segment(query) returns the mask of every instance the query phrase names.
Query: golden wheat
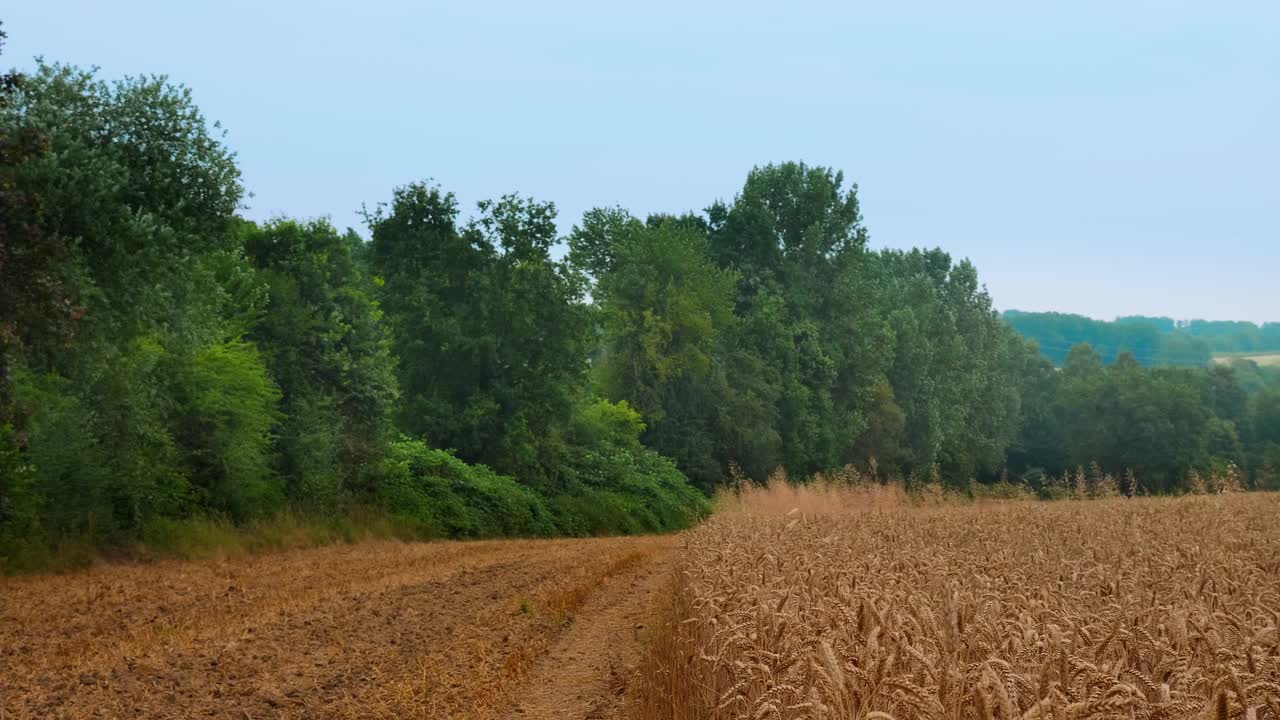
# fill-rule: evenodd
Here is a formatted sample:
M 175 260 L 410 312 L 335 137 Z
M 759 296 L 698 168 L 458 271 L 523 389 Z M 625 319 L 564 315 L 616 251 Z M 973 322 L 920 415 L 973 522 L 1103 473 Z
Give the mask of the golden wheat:
M 1235 494 L 1167 499 L 1111 499 L 1049 503 L 1015 502 L 924 506 L 887 502 L 886 491 L 798 490 L 781 485 L 751 492 L 686 537 L 681 567 L 663 623 L 656 629 L 636 692 L 635 716 L 645 718 L 977 719 L 1118 718 L 1280 718 L 1280 497 L 1267 494 Z

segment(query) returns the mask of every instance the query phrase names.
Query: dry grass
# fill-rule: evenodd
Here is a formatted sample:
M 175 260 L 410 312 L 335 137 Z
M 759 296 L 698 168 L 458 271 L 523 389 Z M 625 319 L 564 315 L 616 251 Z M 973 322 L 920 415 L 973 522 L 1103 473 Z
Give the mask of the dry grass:
M 852 467 L 835 473 L 817 476 L 803 485 L 791 484 L 784 472 L 777 471 L 764 486 L 739 480 L 732 489 L 722 489 L 716 497 L 715 508 L 719 516 L 775 516 L 786 514 L 803 518 L 807 517 L 903 507 L 910 504 L 935 504 L 946 495 L 938 487 L 909 497 L 900 483 L 880 483 L 871 481 Z
M 781 487 L 751 493 L 686 537 L 681 570 L 637 681 L 634 716 L 647 719 L 795 718 L 840 719 L 1229 718 L 1280 719 L 1280 495 L 1234 494 L 1166 499 L 1112 499 L 1048 503 L 1008 502 L 917 506 L 904 502 L 869 502 L 864 490 L 844 499 L 830 487 L 811 493 Z

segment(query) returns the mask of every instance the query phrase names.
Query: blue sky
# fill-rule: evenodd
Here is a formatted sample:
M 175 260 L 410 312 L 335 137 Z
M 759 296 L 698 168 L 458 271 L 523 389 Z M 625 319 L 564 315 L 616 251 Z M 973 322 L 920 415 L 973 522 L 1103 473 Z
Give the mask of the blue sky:
M 304 2 L 286 1 L 154 2 L 13 2 L 0 13 L 9 37 L 2 64 L 30 67 L 33 56 L 99 67 L 106 78 L 156 71 L 191 86 L 207 117 L 224 123 L 251 192 L 250 217 L 328 215 L 338 226 L 357 225 L 359 207 L 387 199 L 393 186 L 430 176 L 456 193 L 466 206 L 511 190 L 557 202 L 565 231 L 591 206 L 621 205 L 635 212 L 699 210 L 717 198 L 731 199 L 752 165 L 793 159 L 833 166 L 857 183 L 875 247 L 939 246 L 975 262 L 998 307 L 1073 312 L 1104 318 L 1135 313 L 1221 319 L 1280 320 L 1280 3 L 1150 1 L 807 3 L 699 2 Z

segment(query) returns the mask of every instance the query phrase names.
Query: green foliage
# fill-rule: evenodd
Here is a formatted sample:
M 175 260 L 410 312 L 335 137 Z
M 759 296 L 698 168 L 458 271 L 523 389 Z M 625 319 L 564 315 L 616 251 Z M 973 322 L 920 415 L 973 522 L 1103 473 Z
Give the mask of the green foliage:
M 663 409 L 664 389 L 685 379 L 695 380 L 708 374 L 716 341 L 716 328 L 730 322 L 733 276 L 715 267 L 707 257 L 705 237 L 666 222 L 657 226 L 636 226 L 619 238 L 614 248 L 616 268 L 602 279 L 597 289 L 606 310 L 606 335 L 612 340 L 606 357 L 605 386 L 608 392 L 625 388 L 637 396 L 636 405 L 645 416 L 659 423 L 666 414 Z
M 1166 490 L 1176 487 L 1184 470 L 1205 457 L 1209 416 L 1192 386 L 1185 382 L 1185 376 L 1163 375 L 1144 371 L 1134 363 L 1126 364 L 1122 359 L 1102 372 L 1065 379 L 1060 401 L 1065 422 L 1064 449 L 1069 466 L 1085 466 L 1094 461 L 1109 471 L 1118 472 L 1126 468 L 1132 469 L 1148 482 Z
M 619 208 L 589 211 L 569 237 L 570 259 L 595 282 L 592 297 L 600 312 L 604 339 L 594 373 L 606 397 L 634 404 L 647 424 L 642 441 L 672 459 L 695 483 L 709 490 L 722 481 L 732 464 L 759 480 L 779 465 L 798 475 L 853 462 L 883 473 L 942 478 L 955 486 L 1035 467 L 1056 474 L 1095 461 L 1117 476 L 1132 468 L 1152 491 L 1174 491 L 1188 468 L 1216 469 L 1235 462 L 1257 483 L 1273 465 L 1255 433 L 1248 398 L 1280 377 L 1249 362 L 1232 368 L 1144 371 L 1144 363 L 1206 365 L 1209 353 L 1199 331 L 1163 319 L 1127 318 L 1112 324 L 1053 314 L 995 313 L 972 265 L 937 250 L 867 252 L 855 188 L 846 189 L 839 172 L 789 162 L 755 169 L 732 204 L 715 203 L 704 216 L 654 216 L 643 224 Z M 1102 347 L 1066 344 L 1072 335 L 1099 338 Z M 1026 343 L 1014 328 L 1046 338 L 1047 347 Z M 1064 366 L 1058 372 L 1041 351 Z
M 274 467 L 283 479 L 286 496 L 297 506 L 321 512 L 332 511 L 353 495 L 363 495 L 365 489 L 360 481 L 368 468 L 363 465 L 354 477 L 347 476 L 341 459 L 342 437 L 342 417 L 336 412 L 327 398 L 305 395 L 292 399 L 284 408 L 283 416 L 274 436 Z
M 605 445 L 628 448 L 639 447 L 640 439 L 646 428 L 640 413 L 634 409 L 624 400 L 617 403 L 612 403 L 605 400 L 595 400 L 579 410 L 575 415 L 574 440 L 585 446 Z
M 41 64 L 24 82 L 13 103 L 0 112 L 0 125 L 5 133 L 25 129 L 47 137 L 49 152 L 18 165 L 12 181 L 25 192 L 40 198 L 39 213 L 30 214 L 33 234 L 71 243 L 58 276 L 73 284 L 63 291 L 83 305 L 80 344 L 112 344 L 119 338 L 165 330 L 167 346 L 218 342 L 224 330 L 221 316 L 232 299 L 216 273 L 237 250 L 232 217 L 243 194 L 233 157 L 193 104 L 189 90 L 158 77 L 132 78 L 109 85 L 92 74 L 65 66 Z M 31 348 L 30 355 L 70 373 L 76 356 L 41 346 Z
M 1261 366 L 1253 360 L 1237 358 L 1228 361 L 1225 366 L 1230 368 L 1246 395 L 1251 395 L 1271 390 L 1280 390 L 1280 366 Z
M 570 260 L 573 266 L 580 269 L 592 278 L 603 278 L 613 271 L 617 256 L 617 245 L 623 234 L 634 231 L 641 223 L 623 208 L 597 208 L 586 211 L 580 224 L 574 228 L 568 239 Z
M 1030 313 L 1008 310 L 1002 317 L 1027 338 L 1036 340 L 1044 354 L 1057 365 L 1061 366 L 1074 345 L 1087 344 L 1096 349 L 1103 358 L 1109 360 L 1126 351 L 1131 353 L 1142 365 L 1205 366 L 1210 360 L 1212 352 L 1221 350 L 1232 343 L 1223 343 L 1201 331 L 1205 325 L 1218 325 L 1195 320 L 1189 325 L 1178 325 L 1168 318 L 1127 317 L 1110 322 L 1096 320 L 1082 316 L 1057 313 Z M 1243 323 L 1258 332 L 1259 328 L 1249 323 Z M 1280 333 L 1277 333 L 1276 347 L 1280 347 Z
M 420 441 L 404 439 L 394 443 L 376 471 L 379 498 L 388 512 L 399 519 L 420 537 L 446 537 L 545 536 L 554 534 L 557 528 L 542 498 L 533 490 L 479 465 L 468 465 L 447 451 L 431 449 Z
M 555 235 L 554 206 L 510 196 L 480 204 L 477 217 L 459 229 L 453 198 L 423 184 L 398 190 L 389 213 L 371 215 L 372 244 L 337 232 L 325 222 L 274 221 L 258 227 L 233 216 L 242 194 L 234 162 L 181 88 L 153 76 L 108 84 L 72 67 L 42 65 L 29 81 L 5 91 L 1 127 L 9 149 L 32 137 L 26 152 L 7 154 L 0 178 L 20 215 L 4 236 L 5 265 L 41 279 L 42 294 L 14 295 L 3 320 L 3 483 L 0 487 L 0 538 L 26 555 L 72 538 L 88 547 L 137 539 L 199 548 L 226 545 L 225 523 L 262 528 L 293 507 L 317 515 L 341 514 L 372 504 L 392 513 L 400 530 L 415 536 L 533 535 L 674 529 L 697 518 L 701 500 L 673 467 L 638 442 L 646 424 L 631 407 L 592 399 L 586 367 L 596 338 L 583 275 L 550 257 Z M 519 477 L 519 482 L 411 440 L 388 445 L 402 388 L 399 424 L 416 434 Z
M 0 426 L 0 565 L 4 568 L 37 567 L 46 563 L 51 550 L 65 538 L 93 536 L 102 529 L 96 519 L 106 525 L 113 518 L 104 455 L 85 426 L 89 411 L 67 392 L 65 382 L 55 377 L 39 377 L 19 368 L 14 374 L 13 398 L 22 424 Z
M 458 208 L 453 196 L 425 183 L 396 189 L 389 211 L 371 214 L 370 264 L 383 283 L 378 294 L 393 327 L 404 401 L 399 416 L 400 428 L 437 446 L 454 449 L 466 461 L 487 464 L 536 484 L 554 475 L 558 436 L 570 421 L 574 399 L 584 386 L 590 325 L 588 309 L 580 303 L 585 287 L 582 277 L 549 255 L 555 232 L 555 206 L 513 196 L 479 203 L 479 215 L 460 231 L 456 224 Z
M 12 377 L 20 356 L 30 353 L 35 348 L 68 342 L 74 336 L 76 323 L 83 311 L 74 301 L 70 284 L 72 269 L 68 268 L 68 249 L 64 240 L 50 235 L 44 225 L 45 206 L 41 195 L 19 184 L 27 164 L 47 159 L 49 151 L 49 136 L 13 112 L 25 80 L 17 72 L 0 76 L 0 170 L 0 422 L 12 419 Z M 0 46 L 5 35 L 0 31 Z
M 718 420 L 713 403 L 725 386 L 724 371 L 714 363 L 721 327 L 731 323 L 734 275 L 715 266 L 708 256 L 706 236 L 670 220 L 647 225 L 633 222 L 620 226 L 611 246 L 612 269 L 600 278 L 595 294 L 603 313 L 606 348 L 598 370 L 604 395 L 631 403 L 645 420 L 644 442 L 674 460 L 696 482 L 709 489 L 720 478 L 714 437 Z M 571 247 L 576 248 L 583 233 L 580 229 L 571 238 Z
M 42 533 L 53 539 L 81 534 L 96 542 L 136 533 L 150 517 L 186 513 L 201 489 L 188 478 L 188 463 L 202 451 L 243 437 L 214 422 L 179 433 L 180 418 L 201 404 L 213 407 L 206 385 L 218 379 L 212 358 L 229 328 L 224 318 L 254 299 L 234 292 L 239 261 L 230 222 L 242 193 L 232 158 L 192 105 L 189 92 L 157 78 L 138 78 L 109 85 L 78 69 L 42 64 L 0 108 L 0 130 L 6 137 L 36 132 L 49 149 L 8 168 L 5 179 L 22 197 L 39 199 L 22 205 L 17 247 L 30 260 L 29 242 L 52 242 L 57 251 L 42 256 L 57 301 L 76 322 L 73 334 L 40 313 L 24 314 L 17 361 L 10 359 L 5 419 L 13 427 L 24 464 L 34 468 Z M 253 445 L 223 466 L 229 477 L 247 478 Z
M 955 265 L 941 250 L 911 252 L 884 251 L 880 256 L 885 288 L 883 301 L 896 339 L 896 356 L 888 374 L 893 390 L 893 398 L 905 417 L 899 468 L 910 474 L 924 474 L 936 462 L 947 481 L 960 484 L 980 474 L 994 475 L 1000 468 L 1021 424 L 1021 382 L 1026 350 L 1021 341 L 992 313 L 990 296 L 979 285 L 974 267 L 966 261 Z
M 866 250 L 868 236 L 860 214 L 856 186 L 845 189 L 842 173 L 801 163 L 786 163 L 753 169 L 732 205 L 715 204 L 707 210 L 713 257 L 739 274 L 734 307 L 739 323 L 733 345 L 737 354 L 755 355 L 756 362 L 730 362 L 726 366 L 751 372 L 745 377 L 728 376 L 729 386 L 750 392 L 747 407 L 773 407 L 748 419 L 754 428 L 770 423 L 771 431 L 760 434 L 768 443 L 751 454 L 759 457 L 766 446 L 776 447 L 776 457 L 740 465 L 758 479 L 781 463 L 799 475 L 867 459 L 853 457 L 858 438 L 869 429 L 868 411 L 877 391 L 883 384 L 895 339 L 878 305 L 880 279 L 875 256 Z
M 194 501 L 199 505 L 241 520 L 278 511 L 284 503 L 283 488 L 270 468 L 271 431 L 278 419 L 277 404 L 281 395 L 268 375 L 266 367 L 254 346 L 242 341 L 232 341 L 204 349 L 182 368 L 177 389 L 177 437 L 185 465 L 184 474 L 200 495 Z
M 1270 322 L 1259 325 L 1245 321 L 1218 321 L 1192 320 L 1187 323 L 1180 325 L 1178 329 L 1188 335 L 1206 342 L 1214 352 L 1225 353 L 1280 351 L 1280 322 Z
M 1016 471 L 1035 466 L 1055 476 L 1096 462 L 1103 470 L 1117 476 L 1132 470 L 1149 492 L 1170 492 L 1182 489 L 1189 469 L 1210 473 L 1232 464 L 1245 469 L 1246 479 L 1258 486 L 1269 482 L 1267 439 L 1257 434 L 1256 407 L 1266 406 L 1265 394 L 1249 394 L 1232 368 L 1143 368 L 1131 354 L 1123 353 L 1110 366 L 1104 366 L 1098 353 L 1085 344 L 1072 349 L 1061 372 L 1050 371 L 1044 358 L 1029 366 L 1023 381 L 1023 426 L 1008 463 Z
M 362 492 L 357 480 L 365 467 L 379 458 L 391 431 L 391 416 L 398 394 L 389 330 L 373 297 L 374 282 L 361 271 L 354 256 L 360 240 L 339 234 L 324 220 L 307 223 L 279 219 L 260 227 L 248 222 L 241 225 L 245 254 L 256 270 L 256 282 L 267 288 L 267 303 L 248 335 L 265 353 L 272 377 L 282 392 L 284 415 L 277 431 L 275 468 L 285 477 L 289 496 L 297 503 L 332 510 L 346 494 Z
M 1275 489 L 1280 488 L 1280 390 L 1270 390 L 1252 397 L 1248 411 L 1249 415 L 1245 431 L 1249 453 L 1247 460 L 1247 467 L 1256 484 L 1260 486 Z
M 1049 360 L 1042 355 L 1034 341 L 1029 341 L 1022 357 L 1022 365 L 1016 383 L 1021 389 L 1020 415 L 1021 419 L 1020 430 L 1008 449 L 1007 466 L 1022 471 L 1022 476 L 1030 481 L 1044 474 L 1045 467 L 1059 471 L 1066 467 L 1062 447 L 1062 425 L 1059 420 L 1057 404 L 1061 375 Z
M 570 258 L 597 281 L 592 295 L 602 315 L 606 346 L 597 373 L 606 395 L 633 403 L 649 425 L 643 441 L 671 458 L 696 483 L 709 490 L 723 480 L 731 464 L 760 480 L 780 464 L 798 475 L 851 463 L 874 464 L 890 472 L 924 473 L 941 461 L 950 477 L 962 479 L 999 469 L 1020 423 L 1019 384 L 1026 351 L 1014 333 L 999 322 L 969 263 L 954 264 L 942 251 L 869 253 L 855 188 L 845 188 L 841 173 L 794 163 L 754 169 L 734 203 L 712 205 L 705 218 L 657 216 L 642 224 L 619 210 L 592 210 L 569 237 Z
M 574 448 L 568 454 L 557 490 L 550 493 L 548 501 L 562 533 L 574 535 L 596 535 L 622 532 L 629 534 L 666 532 L 686 528 L 708 514 L 710 509 L 707 497 L 692 486 L 672 461 L 647 448 L 603 445 L 595 448 Z

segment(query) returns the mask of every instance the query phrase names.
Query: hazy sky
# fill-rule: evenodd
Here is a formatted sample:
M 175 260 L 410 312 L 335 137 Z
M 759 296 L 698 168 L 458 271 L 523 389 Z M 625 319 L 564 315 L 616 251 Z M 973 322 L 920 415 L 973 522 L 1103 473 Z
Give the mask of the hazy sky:
M 1280 321 L 1280 2 L 1264 1 L 858 2 L 409 2 L 230 1 L 126 2 L 8 2 L 0 14 L 10 38 L 0 63 L 30 68 L 33 56 L 99 67 L 105 77 L 154 72 L 188 84 L 208 118 L 223 121 L 243 170 L 252 217 L 329 215 L 338 226 L 358 225 L 358 208 L 388 199 L 393 186 L 432 176 L 465 204 L 513 190 L 557 203 L 566 232 L 588 207 L 619 204 L 635 212 L 699 210 L 717 198 L 731 199 L 752 165 L 793 159 L 834 166 L 858 184 L 874 246 L 939 246 L 975 262 L 998 307 L 1075 312 L 1101 317 L 1136 314 Z

